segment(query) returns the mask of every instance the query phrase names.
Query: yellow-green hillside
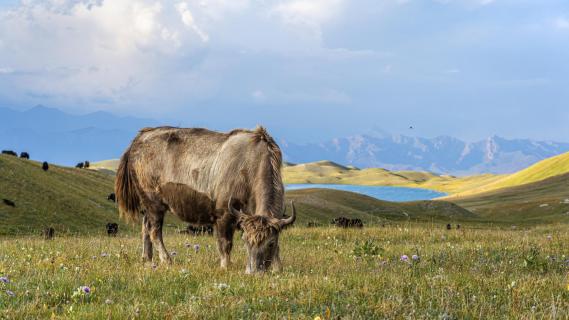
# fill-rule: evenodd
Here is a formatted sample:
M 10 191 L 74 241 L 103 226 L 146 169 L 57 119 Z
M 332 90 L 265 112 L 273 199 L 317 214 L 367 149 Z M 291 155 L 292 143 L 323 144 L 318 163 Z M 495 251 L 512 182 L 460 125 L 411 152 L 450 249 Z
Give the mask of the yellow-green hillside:
M 565 153 L 554 157 L 543 160 L 525 169 L 513 174 L 504 176 L 492 182 L 481 185 L 477 187 L 471 186 L 471 188 L 451 196 L 449 197 L 461 197 L 488 192 L 490 191 L 513 187 L 541 181 L 552 177 L 568 173 L 569 171 L 569 153 Z
M 457 177 L 446 175 L 439 175 L 428 172 L 406 171 L 391 171 L 384 169 L 376 168 L 360 169 L 347 167 L 328 161 L 321 161 L 317 162 L 296 165 L 283 168 L 283 175 L 285 183 L 290 184 L 302 184 L 306 183 L 325 184 L 345 184 L 379 186 L 395 186 L 414 187 L 430 189 L 448 193 L 457 193 L 491 183 L 504 177 L 503 176 L 488 174 L 465 177 Z

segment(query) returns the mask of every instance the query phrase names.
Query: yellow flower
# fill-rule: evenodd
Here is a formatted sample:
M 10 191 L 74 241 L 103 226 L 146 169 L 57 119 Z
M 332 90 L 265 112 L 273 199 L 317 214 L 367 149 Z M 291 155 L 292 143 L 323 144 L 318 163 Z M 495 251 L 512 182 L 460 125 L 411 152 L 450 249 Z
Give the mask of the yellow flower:
M 569 281 L 567 284 L 567 291 L 569 291 Z
M 316 320 L 321 320 L 323 319 L 319 316 L 317 316 L 313 319 Z

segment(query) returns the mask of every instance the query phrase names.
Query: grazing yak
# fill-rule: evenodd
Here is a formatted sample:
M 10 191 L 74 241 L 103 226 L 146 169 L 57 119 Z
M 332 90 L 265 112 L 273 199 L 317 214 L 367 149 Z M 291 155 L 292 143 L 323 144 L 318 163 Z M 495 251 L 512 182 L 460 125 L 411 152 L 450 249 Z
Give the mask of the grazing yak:
M 14 204 L 16 203 L 11 200 L 7 199 L 3 199 L 3 203 L 8 206 L 15 207 L 16 205 Z
M 109 201 L 116 202 L 116 197 L 115 193 L 111 193 L 107 196 L 107 200 Z
M 42 232 L 43 237 L 47 240 L 51 240 L 54 236 L 55 231 L 53 227 L 46 227 Z
M 184 233 L 195 235 L 213 235 L 213 226 L 211 225 L 198 226 L 194 226 L 190 224 L 184 231 Z
M 362 220 L 357 218 L 355 219 L 351 219 L 344 217 L 339 217 L 332 220 L 331 223 L 332 224 L 338 227 L 347 228 L 352 227 L 363 228 L 363 224 Z
M 84 167 L 84 163 L 82 162 L 78 163 L 77 163 L 75 167 L 81 169 L 85 168 Z
M 28 159 L 29 160 L 30 158 L 29 153 L 25 152 L 21 152 L 20 154 L 20 158 L 24 159 Z
M 118 232 L 118 229 L 119 227 L 117 223 L 107 223 L 106 225 L 106 229 L 108 236 L 116 236 Z
M 238 226 L 242 229 L 248 255 L 246 273 L 262 272 L 272 266 L 276 270 L 281 268 L 279 249 L 279 234 L 286 227 L 294 223 L 296 216 L 296 211 L 292 203 L 292 214 L 289 218 L 284 215 L 284 189 L 281 176 L 282 155 L 279 147 L 263 127 L 252 130 L 237 129 L 227 133 L 222 133 L 200 128 L 159 127 L 142 129 L 122 156 L 117 173 L 115 191 L 120 214 L 123 218 L 135 220 L 142 214 L 143 260 L 152 260 L 152 248 L 156 246 L 161 262 L 172 262 L 162 240 L 162 228 L 165 214 L 168 210 L 184 221 L 194 224 L 215 225 L 221 268 L 227 268 L 233 243 L 233 235 Z
M 17 157 L 17 153 L 11 150 L 2 150 L 2 152 L 1 153 L 6 155 L 15 156 Z
M 49 166 L 48 162 L 45 162 L 45 160 L 42 164 L 42 168 L 44 171 L 48 171 L 49 170 Z

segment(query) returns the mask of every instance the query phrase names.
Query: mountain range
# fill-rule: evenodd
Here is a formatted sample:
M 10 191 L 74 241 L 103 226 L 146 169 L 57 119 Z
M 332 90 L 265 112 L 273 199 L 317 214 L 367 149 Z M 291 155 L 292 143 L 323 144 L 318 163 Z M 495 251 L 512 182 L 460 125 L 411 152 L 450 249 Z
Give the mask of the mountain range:
M 383 132 L 364 134 L 338 138 L 318 143 L 297 143 L 279 139 L 285 160 L 294 163 L 305 163 L 324 159 L 361 168 L 385 168 L 391 170 L 404 170 L 427 171 L 446 174 L 461 175 L 484 173 L 512 173 L 547 158 L 569 151 L 569 143 L 545 141 L 536 141 L 528 139 L 507 139 L 495 136 L 476 142 L 468 142 L 453 137 L 445 136 L 430 138 L 395 135 Z M 160 125 L 160 121 L 130 117 L 120 117 L 107 112 L 96 112 L 83 115 L 73 115 L 54 108 L 38 106 L 25 111 L 18 111 L 7 108 L 0 108 L 0 149 L 10 149 L 18 152 L 28 151 L 33 159 L 67 165 L 71 165 L 86 160 L 95 161 L 119 157 L 140 128 Z
M 300 163 L 312 162 L 324 159 L 361 168 L 384 168 L 390 170 L 402 170 L 427 171 L 444 174 L 463 175 L 486 173 L 500 174 L 507 173 L 512 173 L 527 167 L 541 160 L 569 151 L 569 143 L 565 143 L 546 141 L 536 141 L 528 139 L 507 139 L 495 136 L 476 142 L 467 142 L 453 137 L 443 136 L 432 138 L 426 138 L 382 133 L 373 135 L 358 135 L 342 138 L 337 138 L 322 143 L 302 144 L 289 143 L 285 141 L 280 142 L 287 162 Z

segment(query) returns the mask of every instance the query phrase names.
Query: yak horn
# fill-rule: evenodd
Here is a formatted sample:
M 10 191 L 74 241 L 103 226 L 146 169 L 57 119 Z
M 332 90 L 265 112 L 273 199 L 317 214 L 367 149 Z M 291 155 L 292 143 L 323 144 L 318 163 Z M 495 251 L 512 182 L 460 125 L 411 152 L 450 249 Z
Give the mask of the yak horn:
M 293 200 L 292 202 L 291 200 L 292 214 L 291 216 L 287 218 L 281 219 L 279 223 L 280 223 L 281 228 L 287 227 L 288 226 L 292 224 L 296 219 L 296 211 Z
M 236 217 L 239 217 L 241 213 L 241 212 L 236 210 L 233 206 L 232 204 L 233 200 L 231 195 L 228 202 L 228 206 L 229 212 L 230 214 Z

